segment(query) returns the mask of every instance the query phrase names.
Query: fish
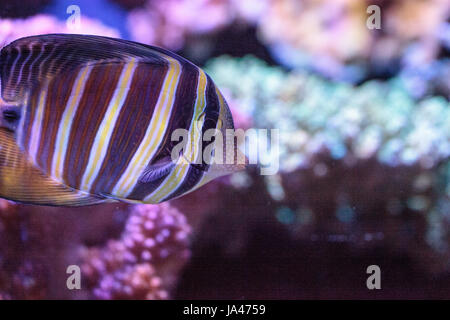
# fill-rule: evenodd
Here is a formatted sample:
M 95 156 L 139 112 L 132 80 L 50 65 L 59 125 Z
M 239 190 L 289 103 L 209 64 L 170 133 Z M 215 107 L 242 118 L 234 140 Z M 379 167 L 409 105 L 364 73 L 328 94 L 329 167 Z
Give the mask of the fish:
M 47 34 L 17 39 L 0 50 L 0 197 L 20 203 L 57 206 L 80 206 L 119 201 L 134 203 L 159 203 L 180 197 L 201 187 L 215 178 L 245 169 L 249 161 L 236 145 L 211 141 L 210 150 L 219 157 L 245 160 L 228 163 L 224 161 L 206 162 L 201 156 L 207 146 L 201 138 L 209 130 L 223 134 L 234 129 L 232 114 L 224 97 L 209 75 L 190 61 L 166 49 L 121 39 L 89 35 L 61 34 Z M 179 141 L 173 140 L 173 134 L 180 129 L 187 133 L 184 147 L 180 148 Z

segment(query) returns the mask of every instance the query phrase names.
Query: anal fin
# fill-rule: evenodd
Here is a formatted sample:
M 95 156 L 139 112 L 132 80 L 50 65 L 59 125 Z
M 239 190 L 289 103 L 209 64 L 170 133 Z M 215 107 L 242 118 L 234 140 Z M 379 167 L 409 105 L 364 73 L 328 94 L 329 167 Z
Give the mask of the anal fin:
M 0 197 L 8 199 L 16 202 L 39 205 L 66 206 L 79 206 L 97 204 L 105 201 L 104 198 L 93 196 L 60 184 L 44 174 L 30 163 L 15 142 L 13 133 L 5 128 L 0 128 Z

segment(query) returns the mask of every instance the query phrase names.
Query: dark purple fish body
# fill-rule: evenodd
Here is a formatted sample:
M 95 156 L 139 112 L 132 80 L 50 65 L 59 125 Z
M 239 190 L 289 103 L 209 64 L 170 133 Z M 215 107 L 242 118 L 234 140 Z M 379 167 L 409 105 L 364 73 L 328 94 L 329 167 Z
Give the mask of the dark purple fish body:
M 0 134 L 0 196 L 20 202 L 56 205 L 79 205 L 118 200 L 133 202 L 157 203 L 177 197 L 196 189 L 216 177 L 243 168 L 237 165 L 228 170 L 218 170 L 204 162 L 198 164 L 177 162 L 171 157 L 175 142 L 170 138 L 175 130 L 182 129 L 189 133 L 189 146 L 180 157 L 195 159 L 203 152 L 205 145 L 201 143 L 202 134 L 209 129 L 224 131 L 233 128 L 231 113 L 221 93 L 207 74 L 189 61 L 167 50 L 123 40 L 92 36 L 55 34 L 21 38 L 4 47 L 0 54 L 2 128 Z M 43 181 L 38 193 L 34 184 L 27 183 L 27 174 Z M 52 191 L 42 196 L 48 183 Z

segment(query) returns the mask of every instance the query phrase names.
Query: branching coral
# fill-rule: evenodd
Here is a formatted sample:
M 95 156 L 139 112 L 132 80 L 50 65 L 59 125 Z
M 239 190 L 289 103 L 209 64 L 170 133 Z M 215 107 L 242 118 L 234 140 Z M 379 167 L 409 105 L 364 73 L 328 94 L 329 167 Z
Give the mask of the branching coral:
M 82 209 L 58 208 L 18 205 L 2 200 L 0 211 L 0 298 L 5 299 L 91 298 L 106 299 L 164 299 L 169 297 L 169 292 L 176 282 L 179 272 L 189 257 L 189 239 L 190 229 L 184 216 L 180 211 L 166 204 L 160 206 L 148 205 L 129 206 L 121 204 L 86 207 Z M 65 283 L 69 276 L 65 270 L 71 265 L 79 265 L 81 269 L 82 290 L 69 290 Z M 121 227 L 128 216 L 130 217 L 120 238 Z
M 121 299 L 125 298 L 140 299 L 168 298 L 168 291 L 174 283 L 176 274 L 186 261 L 189 256 L 188 241 L 190 230 L 185 217 L 176 209 L 166 204 L 160 205 L 138 205 L 133 207 L 123 233 L 119 240 L 110 240 L 105 248 L 97 248 L 85 249 L 82 255 L 84 262 L 82 268 L 83 272 L 86 276 L 88 287 L 93 288 L 93 296 L 102 299 Z
M 20 299 L 44 299 L 81 298 L 87 294 L 82 290 L 69 290 L 66 285 L 68 275 L 66 271 L 69 265 L 77 265 L 79 260 L 78 247 L 86 243 L 99 243 L 110 237 L 120 234 L 120 226 L 127 211 L 123 204 L 83 207 L 83 209 L 21 205 L 2 200 L 0 211 L 0 290 L 3 298 Z
M 154 269 L 151 265 L 143 263 L 141 264 L 128 265 L 118 270 L 112 274 L 108 274 L 101 278 L 97 287 L 93 291 L 94 296 L 99 299 L 126 299 L 153 300 L 168 299 L 168 292 L 162 288 L 161 280 L 156 274 Z

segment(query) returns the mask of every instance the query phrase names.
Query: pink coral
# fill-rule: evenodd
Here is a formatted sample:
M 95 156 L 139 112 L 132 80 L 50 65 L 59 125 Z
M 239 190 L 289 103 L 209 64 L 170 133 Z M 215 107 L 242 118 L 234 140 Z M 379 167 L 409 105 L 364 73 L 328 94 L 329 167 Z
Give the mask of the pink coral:
M 181 48 L 184 43 L 184 39 L 191 34 L 202 34 L 209 33 L 226 26 L 233 21 L 232 5 L 227 1 L 207 0 L 189 0 L 191 1 L 179 0 L 153 1 L 149 0 L 144 8 L 136 9 L 130 12 L 128 19 L 129 29 L 135 41 L 168 47 L 175 50 Z
M 39 14 L 25 19 L 0 19 L 0 47 L 12 41 L 22 37 L 42 34 L 55 33 L 68 33 L 89 34 L 113 37 L 118 37 L 120 36 L 119 32 L 112 28 L 104 26 L 101 22 L 85 17 L 82 18 L 79 28 L 72 28 L 67 26 L 65 21 L 60 21 L 52 16 L 43 14 Z
M 101 278 L 98 287 L 94 289 L 94 297 L 101 299 L 126 299 L 155 300 L 168 299 L 168 292 L 162 288 L 162 280 L 157 276 L 154 268 L 150 264 L 142 263 L 144 264 L 128 265 L 111 274 L 107 274 Z
M 292 66 L 299 65 L 312 65 L 323 73 L 334 77 L 344 72 L 343 65 L 349 63 L 384 64 L 394 61 L 407 54 L 411 44 L 418 43 L 427 61 L 435 59 L 439 53 L 439 30 L 449 16 L 450 10 L 449 2 L 444 0 L 416 1 L 397 0 L 391 1 L 320 0 L 316 1 L 306 0 L 270 0 L 267 8 L 261 15 L 258 22 L 258 29 L 261 41 L 270 46 L 282 63 Z M 379 5 L 381 17 L 379 30 L 371 30 L 366 25 L 367 20 L 371 14 L 366 11 L 370 5 Z
M 145 262 L 150 261 L 156 265 L 162 264 L 175 255 L 185 257 L 189 256 L 186 248 L 190 231 L 185 218 L 178 210 L 166 204 L 160 204 L 159 206 L 143 205 L 135 206 L 126 226 L 125 231 L 122 237 L 123 242 L 130 253 L 132 253 L 136 260 Z
M 166 299 L 177 280 L 179 272 L 190 256 L 189 237 L 191 230 L 185 217 L 179 210 L 167 204 L 155 205 L 143 205 L 109 204 L 78 208 L 68 208 L 18 205 L 5 200 L 0 200 L 0 299 L 75 299 L 86 298 L 109 299 Z M 69 265 L 79 265 L 82 271 L 81 276 L 82 286 L 81 290 L 68 290 L 65 284 L 68 276 L 66 270 Z

